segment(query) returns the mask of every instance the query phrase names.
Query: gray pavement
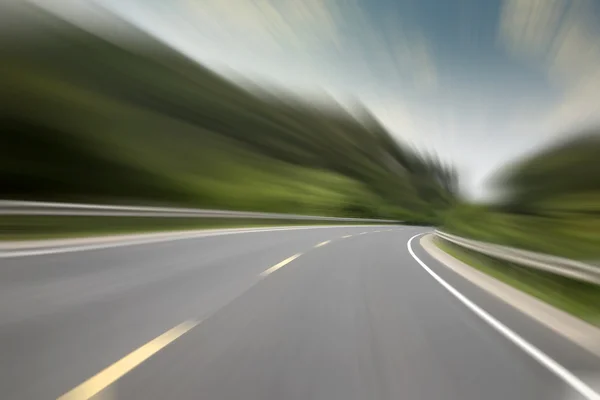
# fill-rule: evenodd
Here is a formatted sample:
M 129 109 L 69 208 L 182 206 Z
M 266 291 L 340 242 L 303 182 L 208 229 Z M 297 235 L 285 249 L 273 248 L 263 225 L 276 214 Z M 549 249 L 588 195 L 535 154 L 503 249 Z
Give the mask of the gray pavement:
M 190 319 L 201 323 L 114 381 L 98 395 L 108 399 L 198 399 L 291 400 L 416 399 L 420 400 L 531 399 L 582 399 L 570 387 L 467 309 L 420 267 L 407 251 L 406 243 L 410 237 L 429 228 L 383 226 L 379 227 L 346 227 L 248 233 L 0 260 L 0 399 L 55 399 L 177 325 Z M 598 359 L 462 279 L 432 259 L 413 241 L 416 254 L 441 276 L 520 335 L 573 372 L 587 376 L 600 369 Z M 297 253 L 302 255 L 263 278 L 260 273 Z

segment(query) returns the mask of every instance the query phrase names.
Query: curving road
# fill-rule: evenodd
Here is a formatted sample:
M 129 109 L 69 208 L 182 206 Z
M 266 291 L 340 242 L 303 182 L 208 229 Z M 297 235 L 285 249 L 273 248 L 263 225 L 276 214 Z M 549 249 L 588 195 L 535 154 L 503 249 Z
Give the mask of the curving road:
M 400 226 L 336 227 L 251 232 L 91 250 L 0 259 L 0 399 L 83 399 L 332 400 L 401 399 L 430 400 L 583 399 L 596 397 L 588 377 L 600 368 L 598 359 L 459 277 L 427 255 L 413 236 L 431 229 Z M 541 362 L 466 306 L 455 293 L 466 298 L 556 365 Z M 452 294 L 440 280 L 457 292 Z

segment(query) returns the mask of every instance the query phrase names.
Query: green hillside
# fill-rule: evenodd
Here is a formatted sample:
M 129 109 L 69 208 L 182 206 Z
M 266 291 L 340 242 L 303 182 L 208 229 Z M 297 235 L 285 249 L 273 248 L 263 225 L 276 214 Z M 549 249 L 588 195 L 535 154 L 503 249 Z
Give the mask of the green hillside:
M 455 173 L 433 160 L 426 160 L 402 146 L 366 111 L 359 119 L 337 104 L 317 107 L 295 98 L 251 93 L 134 29 L 136 44 L 126 48 L 44 14 L 26 21 L 31 27 L 26 36 L 2 45 L 3 72 L 0 76 L 0 96 L 4 106 L 0 119 L 4 145 L 0 149 L 0 177 L 3 181 L 1 197 L 187 204 L 208 207 L 397 218 L 432 221 L 454 201 Z

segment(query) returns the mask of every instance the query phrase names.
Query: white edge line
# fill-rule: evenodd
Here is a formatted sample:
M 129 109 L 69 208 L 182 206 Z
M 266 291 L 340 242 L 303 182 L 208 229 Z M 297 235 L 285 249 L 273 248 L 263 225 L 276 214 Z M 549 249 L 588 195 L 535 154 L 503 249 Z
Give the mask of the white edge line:
M 414 239 L 423 234 L 421 233 L 411 237 L 407 243 L 408 250 L 411 255 L 421 266 L 427 272 L 439 283 L 460 301 L 468 308 L 521 349 L 541 364 L 560 378 L 587 399 L 594 400 L 600 400 L 600 395 L 589 386 L 571 372 L 513 331 L 470 300 L 449 284 L 432 270 L 420 259 L 416 255 L 412 249 L 411 244 Z
M 142 237 L 123 241 L 112 241 L 114 242 L 71 246 L 67 245 L 60 247 L 42 248 L 26 250 L 0 250 L 0 259 L 5 258 L 13 258 L 54 254 L 76 252 L 139 245 L 156 243 L 216 236 L 238 234 L 261 232 L 292 230 L 319 229 L 347 227 L 364 227 L 364 225 L 332 225 L 328 226 L 309 226 L 287 227 L 258 228 L 241 230 L 216 232 L 201 232 L 195 231 L 189 234 L 178 232 L 177 235 L 170 236 L 146 238 Z

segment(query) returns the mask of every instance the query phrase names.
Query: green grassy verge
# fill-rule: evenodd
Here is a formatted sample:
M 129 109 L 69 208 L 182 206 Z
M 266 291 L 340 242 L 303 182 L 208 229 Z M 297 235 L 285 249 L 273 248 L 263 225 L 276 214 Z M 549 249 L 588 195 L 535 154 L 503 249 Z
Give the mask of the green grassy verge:
M 332 221 L 312 221 L 257 219 L 185 218 L 118 217 L 61 216 L 5 216 L 0 218 L 0 240 L 31 240 L 35 239 L 77 237 L 145 232 L 196 229 L 208 229 L 246 227 L 277 226 L 308 225 L 331 225 Z
M 463 206 L 453 210 L 446 215 L 446 220 L 442 229 L 447 232 L 479 240 L 580 260 L 600 260 L 600 218 L 594 214 L 528 215 L 507 213 L 487 209 L 483 207 Z
M 516 264 L 500 260 L 465 249 L 443 240 L 436 238 L 435 242 L 438 247 L 452 256 L 477 269 L 524 292 L 536 297 L 543 301 L 595 325 L 600 326 L 600 288 L 595 285 L 520 266 Z

